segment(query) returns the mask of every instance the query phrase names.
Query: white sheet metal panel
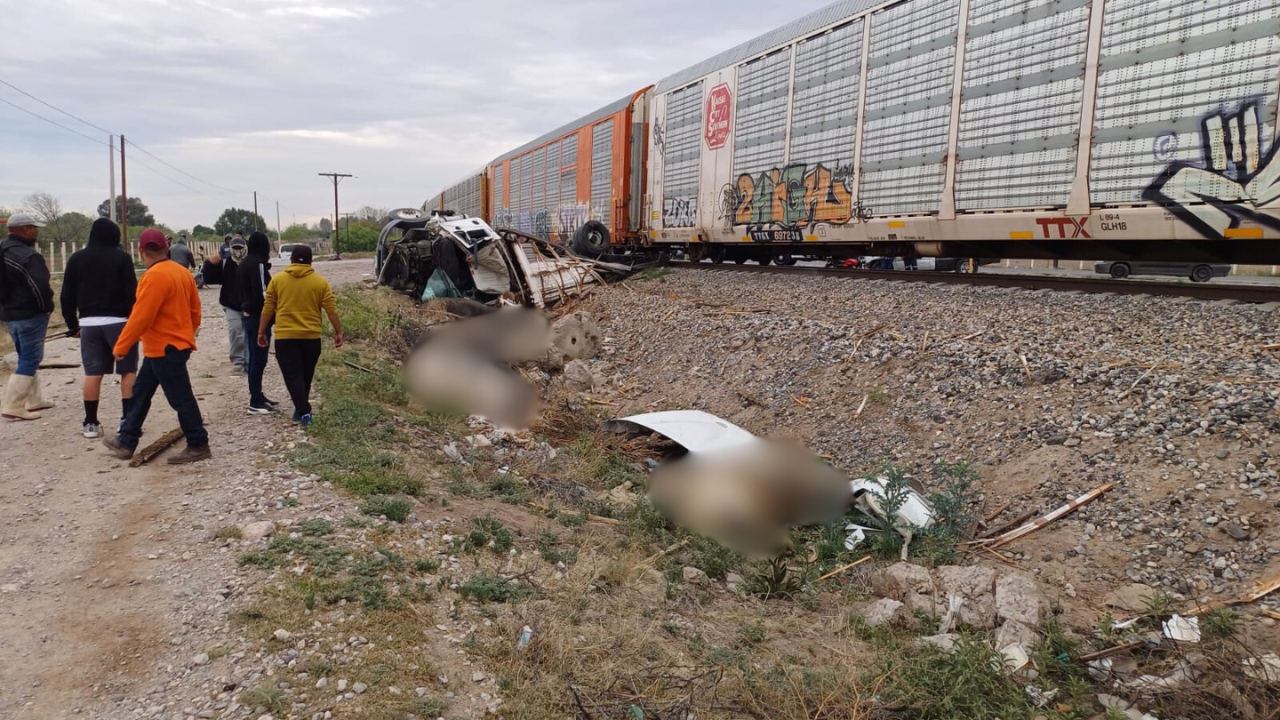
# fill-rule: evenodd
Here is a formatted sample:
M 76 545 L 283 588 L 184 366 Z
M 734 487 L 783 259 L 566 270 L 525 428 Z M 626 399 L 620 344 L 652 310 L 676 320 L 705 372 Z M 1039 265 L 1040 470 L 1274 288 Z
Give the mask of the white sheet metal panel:
M 703 83 L 700 82 L 666 95 L 665 127 L 661 119 L 655 126 L 655 147 L 663 156 L 663 227 L 693 227 L 697 212 L 677 212 L 677 207 L 689 203 L 696 207 L 702 147 L 702 133 L 704 106 Z
M 1261 150 L 1245 149 L 1252 153 L 1265 153 L 1275 136 L 1277 68 L 1280 64 L 1280 3 L 1273 0 L 1106 0 L 1090 173 L 1091 200 L 1094 204 L 1142 202 L 1143 191 L 1175 160 L 1204 167 L 1203 146 L 1214 145 L 1231 154 L 1238 151 L 1227 135 L 1203 138 L 1202 121 L 1211 114 L 1237 114 L 1245 104 L 1263 97 Z M 1205 173 L 1203 193 L 1187 187 L 1189 194 L 1217 198 L 1221 189 L 1220 176 Z
M 445 189 L 443 195 L 444 209 L 461 213 L 478 218 L 481 214 L 481 177 L 478 173 L 470 176 L 461 182 Z
M 550 210 L 558 210 L 559 202 L 559 193 L 561 157 L 561 146 L 559 142 L 554 142 L 547 147 L 547 162 L 544 202 L 544 206 Z
M 853 163 L 857 113 L 859 107 L 863 22 L 859 20 L 803 41 L 797 46 L 792 97 L 790 150 L 788 164 L 823 165 L 834 170 Z
M 943 162 L 947 152 L 959 0 L 913 0 L 872 15 L 871 40 L 865 113 L 860 204 L 875 215 L 937 212 L 945 179 Z
M 789 23 L 664 78 L 655 86 L 655 93 L 663 94 L 719 70 L 736 65 L 745 60 L 782 46 L 861 13 L 880 4 L 884 0 L 839 0 Z
M 519 211 L 523 213 L 528 213 L 531 209 L 531 193 L 533 173 L 533 153 L 527 153 L 520 158 L 521 168 L 521 191 Z
M 960 210 L 1066 206 L 1074 176 L 1090 10 L 1088 0 L 970 0 L 958 144 L 956 204 Z
M 609 207 L 613 165 L 613 136 L 614 122 L 611 118 L 593 126 L 592 132 L 591 177 L 591 218 L 608 224 L 611 216 Z
M 491 206 L 492 210 L 495 214 L 500 210 L 505 210 L 506 207 L 504 191 L 504 184 L 505 178 L 502 164 L 498 164 L 494 167 L 493 174 L 493 196 L 491 200 Z
M 788 100 L 790 93 L 791 53 L 789 47 L 772 54 L 749 62 L 738 69 L 738 75 L 733 142 L 733 172 L 735 176 L 752 175 L 768 170 L 782 167 L 785 163 L 785 144 Z
M 546 209 L 545 194 L 545 188 L 547 173 L 547 151 L 545 147 L 534 150 L 533 155 L 532 198 L 530 210 L 535 212 Z

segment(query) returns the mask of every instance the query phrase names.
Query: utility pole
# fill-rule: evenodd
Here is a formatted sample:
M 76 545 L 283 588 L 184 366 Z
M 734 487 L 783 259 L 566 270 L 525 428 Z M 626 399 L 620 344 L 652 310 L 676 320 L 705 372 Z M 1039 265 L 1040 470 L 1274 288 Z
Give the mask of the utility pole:
M 339 220 L 338 186 L 343 178 L 355 177 L 349 174 L 335 173 L 318 173 L 318 175 L 331 178 L 334 188 L 335 211 L 334 216 L 333 237 L 334 253 L 336 257 L 341 258 L 338 242 Z
M 280 219 L 280 214 L 279 203 L 280 202 L 276 201 L 277 221 L 277 241 L 282 243 L 282 233 Z
M 257 231 L 262 230 L 265 228 L 260 228 L 257 223 L 259 218 L 258 211 L 257 192 L 255 191 L 253 192 L 254 200 L 254 212 L 255 216 L 254 221 L 254 230 Z
M 129 245 L 128 229 L 127 202 L 127 183 L 126 160 L 126 150 L 125 152 L 126 141 L 125 136 L 121 135 L 120 151 L 121 157 L 121 187 L 120 206 L 122 233 L 126 247 Z
M 115 150 L 114 135 L 109 135 L 109 167 L 110 177 L 109 186 L 110 190 L 109 195 L 110 199 L 109 204 L 109 217 L 113 222 L 117 222 L 117 215 L 115 203 L 116 198 L 115 181 Z

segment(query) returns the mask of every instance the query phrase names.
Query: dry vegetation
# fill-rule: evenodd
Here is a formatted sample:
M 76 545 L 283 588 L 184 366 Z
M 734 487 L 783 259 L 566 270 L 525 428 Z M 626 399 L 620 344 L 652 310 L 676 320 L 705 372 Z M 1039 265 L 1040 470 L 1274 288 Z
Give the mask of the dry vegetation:
M 670 525 L 639 496 L 629 507 L 606 493 L 631 482 L 639 495 L 646 483 L 645 461 L 662 448 L 614 437 L 600 429 L 608 409 L 552 387 L 548 413 L 531 434 L 499 447 L 473 447 L 462 439 L 477 432 L 462 419 L 427 414 L 407 404 L 395 365 L 424 322 L 402 299 L 381 292 L 348 291 L 341 298 L 352 348 L 327 357 L 317 380 L 324 408 L 296 462 L 364 499 L 344 524 L 372 528 L 366 545 L 351 548 L 334 539 L 334 524 L 315 520 L 240 561 L 266 567 L 304 566 L 239 615 L 242 625 L 276 651 L 293 643 L 273 637 L 275 628 L 327 624 L 377 645 L 340 670 L 343 677 L 404 692 L 371 696 L 344 710 L 343 718 L 455 717 L 438 679 L 441 669 L 422 653 L 422 635 L 447 618 L 472 627 L 460 645 L 496 682 L 503 717 L 612 719 L 739 718 L 801 719 L 906 718 L 1090 718 L 1101 714 L 1096 685 L 1078 656 L 1125 640 L 1108 629 L 1068 628 L 1051 619 L 1035 659 L 1041 675 L 1033 682 L 1007 676 L 981 633 L 967 633 L 953 654 L 917 647 L 915 637 L 930 634 L 938 619 L 921 616 L 910 629 L 867 628 L 858 610 L 869 597 L 870 563 L 821 582 L 818 577 L 861 556 L 844 549 L 842 524 L 795 532 L 795 552 L 777 563 L 755 563 Z M 1144 708 L 1163 717 L 1216 718 L 1240 695 L 1257 708 L 1280 708 L 1276 687 L 1241 677 L 1239 625 L 1224 614 L 1195 655 L 1210 681 L 1148 700 Z M 323 660 L 323 642 L 303 646 L 292 680 L 305 686 L 338 671 Z M 921 539 L 916 558 L 950 563 L 956 556 L 954 538 Z M 449 519 L 452 536 L 446 547 L 423 541 L 422 522 Z M 270 685 L 248 698 L 270 712 L 283 710 Z M 879 559 L 895 558 L 898 546 L 889 541 L 872 548 Z M 1037 702 L 1027 686 L 1054 693 L 1051 701 Z M 452 442 L 466 462 L 454 461 L 440 450 Z M 1168 667 L 1186 655 L 1161 648 Z M 960 465 L 942 468 L 957 479 Z M 957 502 L 957 523 L 967 509 Z M 346 360 L 373 371 L 352 370 Z

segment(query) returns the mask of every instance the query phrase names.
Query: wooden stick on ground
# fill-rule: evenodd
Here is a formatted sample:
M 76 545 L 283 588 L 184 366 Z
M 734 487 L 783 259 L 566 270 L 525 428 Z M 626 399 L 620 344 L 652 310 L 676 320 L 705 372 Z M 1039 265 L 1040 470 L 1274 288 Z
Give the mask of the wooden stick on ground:
M 853 349 L 853 352 L 856 353 L 863 341 L 873 336 L 883 330 L 890 326 L 887 324 L 883 324 L 861 335 L 858 340 Z
M 1019 527 L 1028 520 L 1035 516 L 1039 510 L 1037 507 L 1020 514 L 1011 520 L 995 528 L 983 532 L 980 537 L 985 539 L 998 536 L 1013 529 Z
M 1265 609 L 1260 612 L 1264 615 L 1271 618 L 1280 620 L 1280 612 L 1275 611 L 1267 609 Z
M 928 344 L 930 332 L 926 331 L 921 343 L 919 351 L 924 352 Z
M 1075 661 L 1084 663 L 1109 657 L 1146 645 L 1146 640 L 1137 640 L 1077 657 Z
M 1266 345 L 1262 345 L 1257 348 L 1260 351 L 1273 351 L 1280 350 L 1280 344 L 1268 344 Z
M 344 361 L 345 365 L 354 369 L 370 374 L 375 374 L 375 371 L 350 361 Z
M 1025 355 L 1021 355 L 1020 359 L 1023 366 L 1029 382 L 1034 382 L 1033 377 L 1027 360 Z
M 861 415 L 867 404 L 869 399 L 869 394 L 866 394 L 862 400 L 855 413 L 855 417 Z
M 659 552 L 647 558 L 635 566 L 637 570 L 654 562 L 664 556 L 676 551 L 688 544 L 689 540 L 687 539 L 671 545 Z
M 168 432 L 152 443 L 136 453 L 130 462 L 130 467 L 139 467 L 152 459 L 184 437 L 183 432 L 180 428 L 176 428 Z
M 1140 383 L 1158 367 L 1157 365 L 1151 365 L 1153 366 L 1140 376 L 1130 387 L 1119 396 L 1122 399 L 1128 396 L 1137 386 Z
M 1114 488 L 1116 483 L 1112 482 L 1095 489 L 1064 505 L 1042 517 L 1032 522 L 995 539 L 990 547 L 997 548 L 1032 533 L 1089 503 L 1101 495 Z M 1280 579 L 1277 579 L 1277 587 L 1280 587 Z
M 995 510 L 987 515 L 984 519 L 985 524 L 994 520 L 1011 507 L 1012 503 L 1010 500 L 1001 505 Z
M 871 560 L 872 556 L 868 555 L 856 561 L 843 566 L 832 571 L 818 578 L 819 581 L 825 580 L 854 567 Z

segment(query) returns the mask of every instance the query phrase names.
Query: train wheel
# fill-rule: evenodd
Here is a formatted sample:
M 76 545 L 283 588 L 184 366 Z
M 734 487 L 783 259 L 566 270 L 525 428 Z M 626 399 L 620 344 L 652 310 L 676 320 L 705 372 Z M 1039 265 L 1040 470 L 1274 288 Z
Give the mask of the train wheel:
M 747 259 L 746 257 L 740 254 L 735 254 L 732 259 L 735 264 L 741 265 L 746 263 Z
M 775 260 L 776 264 L 782 266 L 794 266 L 797 261 L 795 257 L 789 254 L 784 254 L 776 257 Z
M 770 265 L 773 259 L 772 256 L 766 255 L 758 258 L 758 263 L 761 265 Z
M 1126 278 L 1130 275 L 1131 269 L 1127 263 L 1114 263 L 1110 269 L 1110 277 L 1117 279 L 1122 279 Z
M 713 264 L 722 264 L 725 259 L 725 248 L 720 245 L 713 245 L 707 249 L 707 254 Z

